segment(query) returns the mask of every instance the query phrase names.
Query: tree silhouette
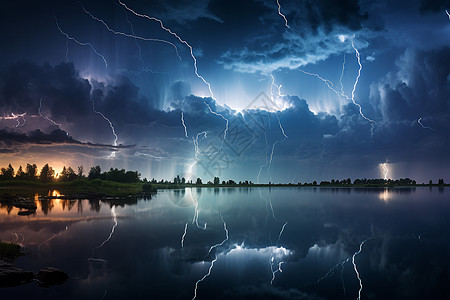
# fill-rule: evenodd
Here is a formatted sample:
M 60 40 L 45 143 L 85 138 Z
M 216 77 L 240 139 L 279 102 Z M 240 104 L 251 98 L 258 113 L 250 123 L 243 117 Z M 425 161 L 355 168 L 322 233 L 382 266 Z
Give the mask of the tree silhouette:
M 54 177 L 55 171 L 47 164 L 45 164 L 42 168 L 39 176 L 39 180 L 42 182 L 47 183 L 52 181 Z
M 32 165 L 27 163 L 26 170 L 26 179 L 31 181 L 35 181 L 37 177 L 37 168 L 36 164 L 34 164 Z
M 88 175 L 89 180 L 100 178 L 101 174 L 101 169 L 99 165 L 98 165 L 94 167 L 91 167 L 91 168 Z

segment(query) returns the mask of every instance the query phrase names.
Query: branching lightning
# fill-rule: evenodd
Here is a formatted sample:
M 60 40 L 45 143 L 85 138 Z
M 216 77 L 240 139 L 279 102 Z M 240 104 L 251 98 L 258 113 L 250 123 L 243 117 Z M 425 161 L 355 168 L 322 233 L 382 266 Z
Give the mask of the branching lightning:
M 262 169 L 267 166 L 267 173 L 270 179 L 270 181 L 273 181 L 270 173 L 270 169 L 272 164 L 275 147 L 278 143 L 284 142 L 288 137 L 285 133 L 284 129 L 279 118 L 278 114 L 276 114 L 276 119 L 277 117 L 279 127 L 283 136 L 283 139 L 279 140 L 277 140 L 272 144 L 272 148 L 270 154 L 270 156 L 268 156 L 268 150 L 266 152 L 266 162 L 262 165 L 260 167 L 259 172 L 257 178 L 257 182 L 259 182 L 259 179 Z M 269 96 L 273 103 L 276 103 L 275 98 L 273 91 L 274 87 L 275 87 L 278 93 L 278 98 L 281 98 L 285 95 L 282 95 L 281 90 L 282 85 L 279 85 L 275 84 L 275 79 L 273 75 L 271 74 L 272 81 L 271 84 Z M 266 144 L 267 150 L 268 146 L 267 135 L 265 131 L 265 138 Z M 269 124 L 270 126 L 270 121 Z
M 273 285 L 273 281 L 274 281 L 276 277 L 276 273 L 280 272 L 281 274 L 282 272 L 282 268 L 281 268 L 283 263 L 285 262 L 281 261 L 277 263 L 275 262 L 275 258 L 273 255 L 270 260 L 270 265 L 272 274 L 272 278 L 270 282 L 271 285 Z M 273 267 L 275 264 L 277 267 L 275 270 Z
M 43 103 L 42 105 L 43 100 L 41 97 L 40 101 L 40 105 L 38 111 L 40 116 L 45 119 L 52 123 L 53 124 L 57 126 L 58 126 L 62 125 L 49 118 L 45 115 L 44 116 L 41 110 L 42 110 Z
M 437 129 L 434 129 L 434 128 L 423 125 L 422 121 L 422 117 L 418 119 L 417 122 L 421 127 L 425 129 L 429 129 L 434 131 Z
M 108 64 L 105 57 L 96 50 L 91 43 L 87 43 L 81 42 L 74 38 L 70 36 L 65 32 L 62 30 L 60 26 L 57 18 L 56 15 L 54 16 L 57 27 L 61 34 L 65 36 L 67 40 L 70 40 L 82 46 L 89 46 L 94 53 L 102 59 L 105 65 L 105 70 L 108 66 Z M 67 61 L 68 50 L 67 41 L 66 44 L 66 59 Z
M 92 19 L 101 23 L 105 26 L 108 31 L 116 35 L 119 35 L 134 39 L 135 40 L 139 40 L 155 42 L 159 42 L 168 44 L 174 47 L 176 53 L 179 59 L 182 60 L 178 52 L 176 45 L 168 41 L 160 39 L 152 38 L 147 38 L 143 37 L 133 34 L 129 34 L 112 29 L 105 21 L 93 15 L 88 11 L 87 11 L 80 1 L 79 3 L 84 12 L 89 15 Z
M 362 65 L 360 59 L 360 54 L 358 50 L 354 45 L 354 43 L 353 38 L 351 42 L 353 48 L 355 51 L 356 56 L 359 67 L 357 76 L 352 90 L 351 97 L 351 101 L 352 101 L 354 105 L 358 106 L 360 115 L 369 122 L 374 123 L 376 122 L 368 118 L 363 114 L 361 105 L 359 104 L 355 101 L 355 93 L 357 85 L 358 84 L 362 69 Z
M 446 11 L 445 9 L 445 11 L 448 16 L 450 21 L 450 14 L 447 9 Z
M 52 235 L 51 237 L 46 240 L 42 242 L 38 245 L 38 254 L 40 251 L 41 246 L 58 237 L 61 236 L 64 231 L 61 231 L 56 234 Z M 67 231 L 69 227 L 70 226 L 66 226 L 65 229 L 65 231 Z
M 343 277 L 343 273 L 344 269 L 346 263 L 352 261 L 353 267 L 357 278 L 359 282 L 358 299 L 359 300 L 361 299 L 361 292 L 363 288 L 363 284 L 357 266 L 355 259 L 357 255 L 361 253 L 363 245 L 368 241 L 374 238 L 373 235 L 361 242 L 359 246 L 359 250 L 357 251 L 351 256 L 333 266 L 327 273 L 318 279 L 314 281 L 304 284 L 299 288 L 302 288 L 313 284 L 317 284 L 326 279 L 334 275 L 335 271 L 339 268 L 341 268 L 340 278 L 341 278 L 344 293 L 346 298 L 346 291 L 345 282 Z
M 316 77 L 325 83 L 329 89 L 339 96 L 343 97 L 351 102 L 358 107 L 360 116 L 366 120 L 373 124 L 377 122 L 365 116 L 363 112 L 362 113 L 362 108 L 360 104 L 355 101 L 355 94 L 361 73 L 363 67 L 360 60 L 360 54 L 357 48 L 355 46 L 352 38 L 351 45 L 355 52 L 355 54 L 359 68 L 358 69 L 358 73 L 355 80 L 351 94 L 351 97 L 345 94 L 343 89 L 342 78 L 344 73 L 345 67 L 345 55 L 340 78 L 341 91 L 335 89 L 333 84 L 330 80 L 326 79 L 315 73 L 311 73 L 298 68 L 298 70 L 303 73 L 310 76 Z M 346 38 L 341 38 L 342 43 Z
M 20 114 L 11 113 L 11 115 L 10 116 L 0 117 L 0 120 L 16 120 L 17 122 L 17 124 L 15 125 L 16 129 L 17 127 L 21 127 L 25 125 L 26 121 L 25 117 L 26 113 L 27 112 Z M 23 123 L 20 122 L 22 119 Z
M 165 26 L 161 19 L 143 14 L 137 12 L 129 7 L 123 2 L 120 0 L 118 0 L 119 4 L 123 6 L 126 10 L 130 12 L 136 16 L 142 18 L 159 23 L 161 28 L 177 39 L 179 42 L 185 45 L 189 48 L 190 55 L 193 61 L 194 72 L 197 78 L 199 78 L 208 88 L 211 98 L 216 101 L 214 94 L 212 90 L 211 85 L 203 76 L 199 74 L 198 69 L 197 63 L 197 59 L 194 54 L 193 48 L 187 41 L 182 39 L 178 34 L 174 32 L 169 28 L 165 27 Z M 229 121 L 223 115 L 213 111 L 209 105 L 205 101 L 205 104 L 212 113 L 223 118 L 226 122 L 226 127 L 224 131 L 224 137 L 222 141 L 222 146 L 226 137 L 228 129 L 228 125 Z
M 278 10 L 278 14 L 283 18 L 285 22 L 285 26 L 290 29 L 290 26 L 288 25 L 288 21 L 285 15 L 281 13 L 281 6 L 279 2 L 279 0 L 277 0 Z

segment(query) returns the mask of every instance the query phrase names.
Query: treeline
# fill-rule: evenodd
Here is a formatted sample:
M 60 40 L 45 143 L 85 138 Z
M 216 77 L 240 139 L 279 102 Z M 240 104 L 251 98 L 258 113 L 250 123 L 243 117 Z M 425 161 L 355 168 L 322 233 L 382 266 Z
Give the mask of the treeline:
M 91 180 L 98 179 L 127 183 L 132 183 L 139 182 L 141 174 L 136 171 L 127 171 L 124 169 L 110 168 L 110 170 L 106 172 L 102 172 L 100 166 L 91 167 L 87 177 L 84 174 L 84 166 L 78 166 L 76 173 L 70 166 L 66 168 L 65 165 L 60 173 L 56 173 L 54 169 L 47 164 L 43 165 L 39 173 L 36 164 L 26 164 L 25 170 L 21 165 L 16 172 L 10 163 L 7 168 L 0 168 L 0 181 L 20 180 L 46 183 L 57 182 L 70 182 L 79 179 L 87 179 Z

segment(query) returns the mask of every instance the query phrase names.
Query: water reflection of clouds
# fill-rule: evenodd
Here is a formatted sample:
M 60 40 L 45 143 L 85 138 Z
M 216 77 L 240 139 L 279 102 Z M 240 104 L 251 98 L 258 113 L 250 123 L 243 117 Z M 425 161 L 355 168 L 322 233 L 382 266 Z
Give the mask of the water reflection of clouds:
M 236 189 L 202 189 L 199 203 L 200 221 L 209 223 L 206 231 L 191 226 L 183 248 L 179 243 L 185 222 L 192 222 L 193 205 L 188 206 L 190 199 L 184 191 L 172 196 L 173 191 L 162 191 L 150 201 L 141 201 L 115 209 L 121 223 L 107 245 L 99 250 L 99 256 L 109 263 L 89 263 L 86 259 L 92 255 L 92 247 L 99 244 L 112 231 L 111 203 L 100 202 L 98 210 L 66 210 L 62 217 L 55 209 L 46 216 L 40 213 L 24 222 L 16 215 L 1 217 L 1 237 L 16 238 L 11 232 L 24 234 L 26 244 L 34 240 L 37 244 L 62 231 L 62 235 L 51 240 L 42 249 L 42 259 L 60 264 L 81 281 L 73 282 L 72 290 L 80 289 L 77 295 L 83 298 L 92 288 L 99 299 L 107 288 L 109 295 L 125 296 L 132 289 L 134 295 L 143 295 L 147 292 L 156 293 L 154 298 L 191 298 L 195 282 L 207 273 L 212 260 L 218 258 L 211 275 L 199 285 L 199 298 L 236 298 L 255 299 L 262 298 L 295 299 L 344 298 L 340 275 L 345 279 L 348 298 L 356 298 L 359 286 L 350 260 L 346 262 L 341 274 L 340 264 L 357 252 L 363 240 L 375 233 L 377 237 L 365 244 L 356 261 L 364 283 L 363 298 L 372 294 L 375 299 L 421 299 L 416 296 L 445 295 L 444 282 L 449 274 L 448 259 L 449 239 L 444 229 L 449 227 L 450 204 L 437 190 L 419 189 L 388 189 L 390 206 L 379 200 L 385 189 L 299 189 L 274 189 L 270 189 L 276 216 L 289 222 L 278 245 L 270 237 L 270 231 L 277 235 L 282 224 L 270 218 L 266 225 L 266 202 L 260 199 L 258 191 L 249 192 Z M 224 227 L 220 215 L 226 221 L 230 239 L 207 254 L 210 248 L 224 240 Z M 277 269 L 282 260 L 282 270 L 270 286 L 272 271 Z M 85 200 L 82 204 L 86 209 L 93 206 Z M 326 275 L 337 265 L 336 272 Z M 55 211 L 56 221 L 51 220 Z M 70 222 L 69 231 L 64 228 Z

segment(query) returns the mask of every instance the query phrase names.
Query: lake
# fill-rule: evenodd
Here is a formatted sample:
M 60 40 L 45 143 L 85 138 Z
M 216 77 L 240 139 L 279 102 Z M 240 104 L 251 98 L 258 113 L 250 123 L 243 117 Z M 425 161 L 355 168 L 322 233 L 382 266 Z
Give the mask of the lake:
M 0 206 L 0 239 L 16 242 L 30 249 L 30 255 L 19 257 L 15 262 L 18 267 L 36 272 L 43 267 L 52 266 L 67 272 L 70 277 L 63 285 L 41 288 L 34 282 L 17 287 L 0 289 L 1 298 L 26 299 L 203 299 L 450 299 L 450 189 L 432 187 L 384 189 L 352 188 L 191 188 L 183 190 L 160 190 L 152 199 L 96 201 L 81 200 L 73 201 L 59 199 L 42 201 L 37 200 L 37 213 L 29 216 L 18 216 L 19 209 L 5 206 Z

